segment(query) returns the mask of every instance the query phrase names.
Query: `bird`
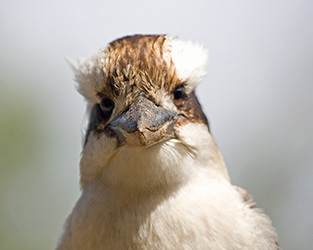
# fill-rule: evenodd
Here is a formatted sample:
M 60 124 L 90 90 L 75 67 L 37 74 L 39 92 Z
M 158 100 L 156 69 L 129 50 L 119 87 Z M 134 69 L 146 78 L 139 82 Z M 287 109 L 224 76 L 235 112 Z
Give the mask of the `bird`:
M 234 250 L 257 249 L 264 250 L 279 249 L 276 232 L 269 217 L 255 205 L 249 193 L 243 189 L 232 184 L 222 155 L 212 135 L 209 124 L 195 93 L 196 88 L 206 74 L 208 51 L 201 44 L 167 35 L 130 35 L 112 41 L 103 49 L 87 58 L 70 62 L 78 90 L 86 100 L 89 120 L 80 161 L 80 177 L 81 195 L 65 223 L 63 232 L 58 242 L 57 250 L 72 249 L 78 250 L 101 249 L 119 250 L 124 249 L 217 249 Z

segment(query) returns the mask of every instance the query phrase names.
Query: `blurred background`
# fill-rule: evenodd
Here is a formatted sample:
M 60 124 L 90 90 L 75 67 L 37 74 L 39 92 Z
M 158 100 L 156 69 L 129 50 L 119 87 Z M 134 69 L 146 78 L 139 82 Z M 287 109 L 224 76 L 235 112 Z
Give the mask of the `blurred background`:
M 0 5 L 0 224 L 0 249 L 54 249 L 62 230 L 63 224 L 79 196 L 79 162 L 84 125 L 85 101 L 76 91 L 72 73 L 64 59 L 65 55 L 75 59 L 90 55 L 118 37 L 138 33 L 167 33 L 202 43 L 210 52 L 208 74 L 198 89 L 197 93 L 211 124 L 211 129 L 224 155 L 233 182 L 249 190 L 257 204 L 271 217 L 279 235 L 279 244 L 284 249 L 312 249 L 313 243 L 313 97 L 313 2 L 309 0 L 275 0 L 271 1 L 243 0 L 143 1 L 79 1 L 1 0 Z

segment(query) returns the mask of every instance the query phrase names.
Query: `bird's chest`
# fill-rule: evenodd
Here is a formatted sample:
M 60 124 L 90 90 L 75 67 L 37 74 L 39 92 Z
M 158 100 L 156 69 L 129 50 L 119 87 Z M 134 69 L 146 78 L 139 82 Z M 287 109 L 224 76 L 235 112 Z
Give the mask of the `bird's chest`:
M 194 249 L 195 245 L 199 249 L 210 246 L 214 241 L 213 233 L 218 229 L 214 225 L 220 222 L 211 219 L 208 213 L 207 198 L 198 193 L 190 193 L 186 196 L 184 192 L 178 192 L 166 196 L 158 195 L 154 196 L 138 201 L 134 201 L 130 199 L 117 200 L 107 199 L 95 199 L 91 196 L 85 199 L 80 208 L 80 232 L 77 238 L 80 238 L 80 246 L 88 244 L 81 249 Z
M 149 201 L 149 203 L 133 205 L 126 204 L 117 206 L 113 206 L 106 204 L 101 204 L 92 214 L 86 217 L 88 227 L 84 227 L 89 242 L 93 241 L 93 246 L 98 246 L 95 248 L 104 249 L 174 249 L 173 245 L 181 246 L 181 239 L 188 237 L 192 227 L 196 227 L 196 223 L 189 224 L 192 220 L 181 211 L 186 209 L 176 206 L 165 201 L 161 203 Z

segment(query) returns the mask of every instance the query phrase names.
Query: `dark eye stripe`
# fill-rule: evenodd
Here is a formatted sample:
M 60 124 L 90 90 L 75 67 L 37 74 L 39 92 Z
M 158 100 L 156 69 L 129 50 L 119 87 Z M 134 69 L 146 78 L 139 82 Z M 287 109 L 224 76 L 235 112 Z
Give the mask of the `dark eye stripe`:
M 92 131 L 97 132 L 95 133 L 105 132 L 106 128 L 106 124 L 108 121 L 110 117 L 110 115 L 105 115 L 99 104 L 96 104 L 92 109 L 89 120 L 89 125 L 85 135 L 85 143 L 87 142 L 89 135 Z

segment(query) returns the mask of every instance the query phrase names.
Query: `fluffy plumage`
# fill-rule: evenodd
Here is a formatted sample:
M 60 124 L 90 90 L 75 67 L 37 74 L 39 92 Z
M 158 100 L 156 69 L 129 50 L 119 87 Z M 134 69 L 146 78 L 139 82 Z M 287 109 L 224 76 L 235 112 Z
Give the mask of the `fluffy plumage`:
M 278 249 L 276 235 L 269 219 L 262 211 L 256 208 L 245 191 L 231 184 L 223 158 L 210 132 L 207 120 L 194 93 L 195 88 L 204 76 L 207 51 L 200 46 L 168 36 L 151 35 L 147 36 L 136 35 L 115 40 L 104 50 L 97 53 L 73 66 L 80 93 L 87 99 L 90 121 L 81 160 L 81 178 L 82 194 L 67 221 L 58 249 L 227 249 Z

